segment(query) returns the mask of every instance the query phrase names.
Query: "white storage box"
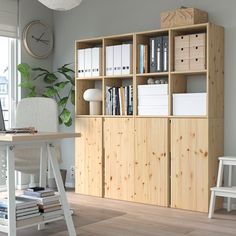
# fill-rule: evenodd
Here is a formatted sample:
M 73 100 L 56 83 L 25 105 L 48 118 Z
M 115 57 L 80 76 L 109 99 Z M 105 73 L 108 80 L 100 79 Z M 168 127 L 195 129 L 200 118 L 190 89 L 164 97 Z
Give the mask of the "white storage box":
M 173 94 L 173 115 L 205 115 L 207 114 L 206 107 L 206 100 L 207 96 L 206 93 L 185 93 L 183 94 Z
M 168 106 L 168 95 L 139 95 L 138 98 L 138 106 Z
M 138 115 L 154 115 L 167 116 L 168 114 L 168 106 L 138 106 Z
M 168 84 L 153 84 L 151 85 L 138 85 L 138 96 L 143 95 L 167 95 L 168 93 Z

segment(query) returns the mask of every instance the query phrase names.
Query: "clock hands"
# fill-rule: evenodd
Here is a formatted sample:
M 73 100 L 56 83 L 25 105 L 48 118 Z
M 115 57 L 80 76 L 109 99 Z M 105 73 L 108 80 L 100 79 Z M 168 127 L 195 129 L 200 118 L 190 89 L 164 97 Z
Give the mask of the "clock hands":
M 46 45 L 49 45 L 49 40 L 46 40 L 42 39 L 42 38 L 45 33 L 46 32 L 42 33 L 40 37 L 38 38 L 33 35 L 32 34 L 32 38 L 36 40 L 36 42 L 40 42 Z
M 39 38 L 38 40 L 39 42 L 45 33 L 44 31 Z

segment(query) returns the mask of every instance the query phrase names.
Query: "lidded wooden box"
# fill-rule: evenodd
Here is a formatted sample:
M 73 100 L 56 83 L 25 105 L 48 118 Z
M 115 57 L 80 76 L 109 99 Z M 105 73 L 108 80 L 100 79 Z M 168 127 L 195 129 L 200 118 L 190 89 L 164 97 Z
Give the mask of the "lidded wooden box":
M 204 11 L 200 10 L 196 8 L 189 8 L 181 7 L 183 8 L 178 8 L 180 9 L 166 11 L 161 13 L 160 18 L 161 24 L 161 28 L 168 28 L 180 26 L 197 24 L 204 23 L 208 22 L 208 13 Z

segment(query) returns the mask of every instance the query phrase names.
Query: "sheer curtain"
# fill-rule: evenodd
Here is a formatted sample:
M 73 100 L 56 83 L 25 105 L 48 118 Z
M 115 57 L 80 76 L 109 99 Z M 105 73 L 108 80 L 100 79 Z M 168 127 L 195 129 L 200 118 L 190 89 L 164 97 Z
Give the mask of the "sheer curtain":
M 10 80 L 9 85 L 11 92 L 11 96 L 10 100 L 11 106 L 8 108 L 14 111 L 15 109 L 16 99 L 18 95 L 17 84 L 17 75 L 16 68 L 18 57 L 18 45 L 17 40 L 19 37 L 19 0 L 0 0 L 0 36 L 11 38 L 9 41 L 10 42 L 9 47 L 9 58 L 10 58 L 8 70 L 8 76 Z M 0 146 L 0 191 L 5 184 L 6 178 L 6 159 L 5 152 Z M 14 116 L 14 112 L 10 115 Z M 13 120 L 15 119 L 10 119 Z

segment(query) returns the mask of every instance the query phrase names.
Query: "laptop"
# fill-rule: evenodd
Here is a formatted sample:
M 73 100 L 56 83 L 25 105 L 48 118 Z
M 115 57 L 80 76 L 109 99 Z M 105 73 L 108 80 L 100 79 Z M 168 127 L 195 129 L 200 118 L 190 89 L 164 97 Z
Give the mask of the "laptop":
M 22 128 L 12 128 L 8 130 L 6 130 L 5 125 L 5 123 L 3 113 L 1 102 L 1 99 L 0 101 L 0 133 L 10 134 L 21 133 L 35 133 L 37 132 L 34 127 Z

